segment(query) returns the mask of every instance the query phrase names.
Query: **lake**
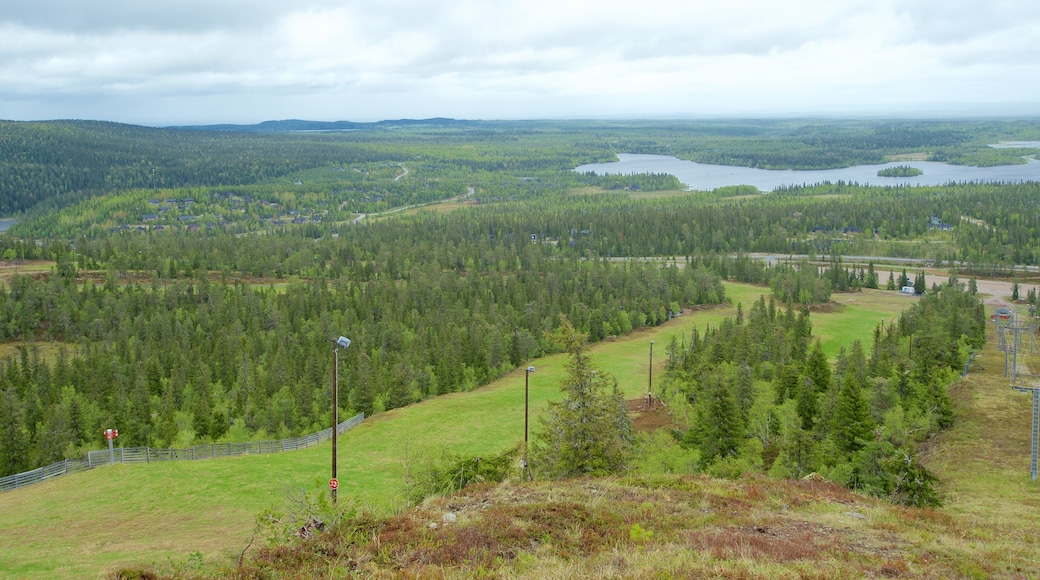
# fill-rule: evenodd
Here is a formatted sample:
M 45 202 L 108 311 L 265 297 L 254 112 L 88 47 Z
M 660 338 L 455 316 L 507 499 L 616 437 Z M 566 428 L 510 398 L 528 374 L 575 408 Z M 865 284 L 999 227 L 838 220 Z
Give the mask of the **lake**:
M 941 185 L 953 182 L 1009 182 L 1040 181 L 1040 162 L 1032 160 L 1023 165 L 988 167 L 973 167 L 934 162 L 896 162 L 878 165 L 868 165 L 826 170 L 768 170 L 743 167 L 702 164 L 662 155 L 618 154 L 620 162 L 588 164 L 577 167 L 574 171 L 601 174 L 630 174 L 653 173 L 673 175 L 692 190 L 706 191 L 732 185 L 751 185 L 762 191 L 771 191 L 781 186 L 808 185 L 826 182 L 852 182 L 864 185 Z M 914 177 L 878 177 L 877 170 L 898 166 L 911 166 L 922 170 L 924 174 Z

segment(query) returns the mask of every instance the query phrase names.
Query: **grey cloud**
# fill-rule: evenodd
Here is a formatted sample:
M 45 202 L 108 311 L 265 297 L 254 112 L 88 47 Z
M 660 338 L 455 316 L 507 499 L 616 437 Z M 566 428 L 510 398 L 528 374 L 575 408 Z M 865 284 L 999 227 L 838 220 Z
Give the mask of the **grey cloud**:
M 118 30 L 191 31 L 219 29 L 243 29 L 260 26 L 276 18 L 286 10 L 287 3 L 270 0 L 106 0 L 102 1 L 78 0 L 1 0 L 0 5 L 0 21 L 18 24 L 30 28 L 77 34 L 102 34 Z

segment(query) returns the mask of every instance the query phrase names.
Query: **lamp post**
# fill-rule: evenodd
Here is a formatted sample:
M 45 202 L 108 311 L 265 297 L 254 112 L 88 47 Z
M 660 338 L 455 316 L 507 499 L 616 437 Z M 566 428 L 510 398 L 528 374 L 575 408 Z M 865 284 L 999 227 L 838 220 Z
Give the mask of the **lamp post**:
M 332 452 L 331 463 L 332 473 L 330 483 L 332 503 L 336 504 L 337 500 L 338 482 L 337 475 L 337 447 L 338 425 L 338 352 L 339 348 L 348 348 L 351 342 L 348 338 L 341 336 L 333 342 L 334 364 L 332 403 Z
M 652 379 L 653 357 L 653 346 L 656 341 L 650 340 L 649 362 L 648 383 L 648 406 L 653 406 L 652 385 Z
M 529 479 L 531 474 L 529 466 L 528 455 L 528 427 L 529 405 L 529 377 L 532 372 L 535 372 L 535 366 L 530 366 L 525 369 L 525 396 L 524 431 L 524 454 L 523 467 Z

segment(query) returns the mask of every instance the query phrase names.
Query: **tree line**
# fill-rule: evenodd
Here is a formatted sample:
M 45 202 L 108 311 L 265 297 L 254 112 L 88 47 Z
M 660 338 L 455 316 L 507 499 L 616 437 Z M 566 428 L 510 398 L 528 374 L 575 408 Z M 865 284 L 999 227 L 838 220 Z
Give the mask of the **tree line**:
M 982 348 L 986 321 L 983 304 L 954 276 L 947 283 L 932 290 L 894 322 L 877 325 L 870 346 L 857 341 L 841 350 L 832 368 L 813 334 L 809 311 L 761 299 L 718 326 L 693 331 L 688 344 L 670 344 L 665 388 L 674 404 L 689 406 L 690 429 L 675 435 L 682 447 L 692 451 L 691 468 L 717 472 L 755 470 L 785 477 L 802 477 L 815 472 L 852 488 L 913 505 L 935 505 L 939 500 L 932 475 L 918 463 L 914 446 L 952 423 L 953 415 L 947 388 L 963 370 L 970 351 Z
M 58 341 L 55 354 L 44 356 L 36 345 L 19 346 L 18 355 L 0 363 L 0 421 L 10 436 L 0 443 L 0 473 L 8 474 L 56 461 L 102 444 L 101 428 L 117 426 L 126 445 L 172 446 L 205 441 L 291 436 L 326 426 L 331 410 L 331 337 L 347 333 L 356 346 L 341 353 L 341 400 L 345 412 L 379 412 L 439 394 L 472 389 L 556 348 L 544 337 L 565 316 L 594 340 L 662 323 L 684 306 L 720 302 L 726 298 L 719 277 L 703 268 L 660 267 L 649 263 L 578 259 L 559 253 L 552 244 L 527 244 L 512 253 L 504 246 L 486 253 L 476 244 L 439 248 L 417 247 L 420 253 L 395 260 L 360 255 L 349 272 L 336 278 L 296 279 L 279 288 L 213 279 L 205 272 L 196 278 L 123 280 L 112 270 L 103 281 L 78 284 L 74 267 L 66 267 L 40 279 L 15 275 L 0 292 L 0 334 L 5 340 Z M 443 257 L 424 261 L 422 250 Z

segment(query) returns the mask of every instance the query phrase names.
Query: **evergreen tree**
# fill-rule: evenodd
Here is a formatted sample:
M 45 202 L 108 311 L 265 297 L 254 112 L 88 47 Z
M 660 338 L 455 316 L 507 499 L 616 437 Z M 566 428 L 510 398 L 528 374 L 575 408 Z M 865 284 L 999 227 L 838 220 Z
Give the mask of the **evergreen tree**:
M 705 381 L 704 387 L 705 391 L 704 398 L 698 407 L 696 424 L 688 436 L 687 442 L 696 444 L 700 448 L 702 466 L 707 466 L 720 457 L 733 457 L 739 453 L 744 439 L 745 429 L 739 406 L 728 383 L 720 370 L 712 372 Z
M 831 379 L 831 368 L 825 353 L 824 353 L 820 342 L 816 341 L 807 359 L 804 369 L 804 374 L 811 382 L 816 392 L 821 393 L 828 391 L 830 387 Z
M 801 377 L 798 383 L 797 391 L 795 396 L 797 412 L 802 421 L 801 428 L 807 431 L 812 431 L 818 411 L 818 396 L 811 380 L 807 377 Z
M 939 482 L 938 478 L 920 463 L 916 455 L 904 449 L 896 451 L 886 467 L 894 476 L 895 481 L 891 496 L 892 500 L 897 503 L 914 507 L 938 507 L 942 506 L 942 500 L 934 486 Z
M 845 454 L 853 454 L 864 446 L 871 438 L 875 424 L 870 412 L 868 404 L 862 393 L 860 382 L 852 373 L 846 373 L 842 386 L 838 393 L 831 434 L 837 449 Z
M 0 475 L 7 475 L 28 470 L 29 466 L 29 444 L 28 437 L 24 429 L 24 414 L 14 389 L 0 391 Z
M 864 278 L 864 287 L 872 289 L 877 289 L 879 285 L 878 275 L 874 267 L 873 261 L 870 261 Z
M 904 269 L 899 277 L 896 285 L 900 288 L 906 287 L 906 286 L 910 285 L 909 279 L 906 270 Z
M 365 413 L 366 418 L 374 414 L 375 396 L 375 388 L 373 384 L 372 369 L 371 358 L 365 353 L 361 353 L 358 357 L 358 364 L 350 395 L 350 404 L 353 410 Z
M 914 292 L 919 295 L 924 294 L 927 289 L 926 284 L 926 277 L 923 271 L 915 276 L 914 285 Z
M 532 450 L 532 468 L 537 472 L 553 478 L 616 473 L 625 469 L 633 441 L 632 425 L 626 411 L 624 400 L 613 377 L 592 367 L 588 354 L 587 335 L 578 332 L 567 318 L 561 315 L 561 325 L 551 338 L 571 356 L 566 366 L 567 377 L 561 384 L 564 400 L 550 402 Z
M 800 478 L 816 470 L 819 463 L 817 451 L 817 443 L 811 433 L 802 429 L 794 428 L 786 433 L 780 445 L 779 453 L 770 471 L 772 475 L 781 477 Z

